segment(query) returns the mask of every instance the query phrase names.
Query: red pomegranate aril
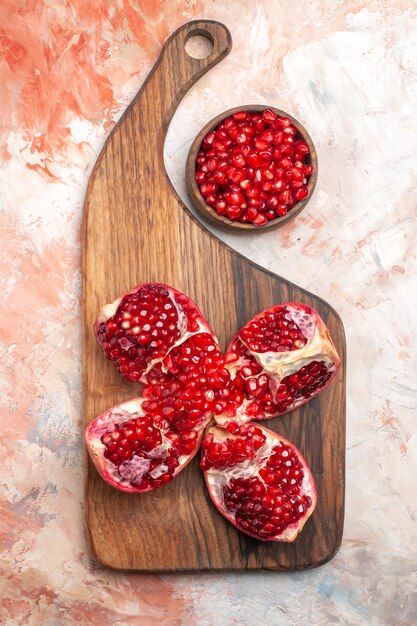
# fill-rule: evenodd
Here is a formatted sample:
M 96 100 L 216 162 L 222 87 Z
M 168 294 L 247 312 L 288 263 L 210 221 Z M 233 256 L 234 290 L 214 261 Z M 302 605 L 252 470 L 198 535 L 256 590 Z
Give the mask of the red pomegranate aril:
M 226 210 L 226 214 L 228 218 L 232 220 L 236 220 L 242 214 L 243 210 L 241 207 L 237 206 L 228 206 Z
M 275 134 L 273 130 L 269 129 L 268 129 L 261 133 L 260 138 L 260 139 L 268 144 L 272 143 L 274 140 Z M 269 149 L 267 146 L 263 149 Z
M 290 159 L 286 157 L 285 157 L 278 159 L 278 165 L 286 171 L 286 170 L 290 169 L 292 164 Z
M 274 169 L 274 164 L 271 164 L 269 169 L 264 169 L 262 172 L 262 179 L 268 181 L 268 184 L 269 182 L 272 189 L 272 180 L 273 182 L 275 176 Z
M 234 168 L 229 168 L 227 171 L 227 175 L 228 179 L 232 181 L 234 183 L 238 183 L 242 181 L 245 175 L 244 174 L 241 170 Z M 226 181 L 226 175 L 224 178 L 225 178 Z
M 259 151 L 259 158 L 264 162 L 270 162 L 272 158 L 272 155 L 271 151 L 267 150 L 263 151 Z
M 218 201 L 215 206 L 216 211 L 219 215 L 223 215 L 225 212 L 228 205 L 227 204 L 224 200 L 220 200 L 222 201 Z
M 296 151 L 297 152 L 301 154 L 305 155 L 309 154 L 309 148 L 306 142 L 299 140 L 294 143 L 294 147 Z
M 262 164 L 262 160 L 259 155 L 260 154 L 252 152 L 247 155 L 247 162 L 249 166 L 253 168 L 257 168 L 261 166 Z
M 261 213 L 258 213 L 257 217 L 253 220 L 253 223 L 258 226 L 264 225 L 268 220 L 265 214 Z
M 200 191 L 203 196 L 207 196 L 212 193 L 217 191 L 218 187 L 215 183 L 203 183 L 200 187 Z
M 294 193 L 294 196 L 296 200 L 300 200 L 305 199 L 308 195 L 308 188 L 305 186 L 303 186 Z
M 293 154 L 293 150 L 291 146 L 286 144 L 282 144 L 279 150 L 280 154 L 280 157 L 291 157 Z
M 265 207 L 265 203 L 261 200 L 258 198 L 251 198 L 248 202 L 248 204 L 252 207 L 256 208 L 258 211 L 264 209 Z
M 215 158 L 212 158 L 208 160 L 207 165 L 208 168 L 211 172 L 215 172 L 217 170 L 218 162 Z
M 263 132 L 262 131 L 265 129 L 265 122 L 261 119 L 263 118 L 255 118 L 254 116 L 253 121 L 253 126 L 255 130 L 258 134 Z M 261 138 L 263 138 L 262 136 L 261 134 Z
M 257 150 L 262 151 L 269 150 L 270 146 L 269 142 L 262 139 L 256 139 L 254 144 L 257 149 Z
M 276 123 L 276 122 L 278 119 L 278 117 L 276 113 L 269 109 L 265 109 L 262 114 L 264 120 L 268 123 Z
M 290 125 L 287 126 L 283 128 L 283 132 L 286 136 L 287 134 L 287 140 L 289 139 L 288 135 L 289 136 L 293 137 L 296 135 L 297 131 L 295 127 L 290 124 Z
M 257 187 L 253 187 L 246 190 L 246 194 L 247 198 L 256 198 L 260 196 L 260 191 Z
M 279 200 L 278 196 L 272 196 L 267 200 L 266 204 L 269 209 L 273 209 L 276 210 L 279 204 Z
M 287 117 L 281 117 L 277 119 L 275 123 L 275 127 L 278 129 L 283 129 L 291 125 L 291 120 Z
M 276 192 L 280 192 L 284 190 L 286 184 L 282 178 L 280 178 L 274 182 L 273 185 L 273 190 Z
M 303 180 L 304 176 L 304 173 L 302 169 L 295 167 L 294 166 L 291 170 L 292 174 L 292 178 L 299 181 Z
M 279 195 L 280 204 L 287 205 L 289 204 L 292 198 L 291 193 L 289 190 L 285 190 Z
M 216 202 L 216 196 L 213 194 L 211 194 L 206 197 L 206 203 L 210 205 L 211 206 L 215 206 Z
M 245 203 L 245 199 L 243 195 L 239 192 L 237 191 L 233 191 L 235 192 L 231 192 L 226 195 L 226 199 L 229 205 L 241 205 Z
M 262 191 L 263 191 L 269 195 L 272 191 L 273 189 L 273 185 L 272 181 L 268 181 L 267 179 L 261 186 Z
M 213 177 L 214 182 L 218 184 L 223 184 L 227 182 L 227 178 L 225 173 L 221 171 L 216 171 Z M 217 197 L 218 196 L 214 195 L 214 204 L 217 200 Z M 206 196 L 206 200 L 207 202 L 207 198 Z
M 240 154 L 233 155 L 232 160 L 232 161 L 235 166 L 235 167 L 240 168 L 240 169 L 245 167 L 246 163 L 244 156 L 241 154 Z
M 206 145 L 211 146 L 215 138 L 215 134 L 212 130 L 212 132 L 210 132 L 205 136 L 204 140 L 203 140 Z

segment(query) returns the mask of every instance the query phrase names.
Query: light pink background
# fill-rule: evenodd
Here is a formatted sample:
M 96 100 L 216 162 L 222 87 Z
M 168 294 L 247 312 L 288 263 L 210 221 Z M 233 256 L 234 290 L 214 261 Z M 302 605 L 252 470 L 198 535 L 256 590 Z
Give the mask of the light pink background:
M 251 0 L 166 2 L 140 0 L 3 0 L 0 4 L 0 158 L 1 162 L 0 219 L 0 401 L 1 405 L 0 624 L 47 626 L 85 625 L 197 626 L 323 625 L 350 624 L 413 626 L 417 613 L 417 497 L 416 278 L 417 110 L 417 7 L 414 1 Z M 268 103 L 294 114 L 308 128 L 319 152 L 320 172 L 316 194 L 300 218 L 275 232 L 248 238 L 219 235 L 240 252 L 328 300 L 343 315 L 348 341 L 347 509 L 344 542 L 335 560 L 316 570 L 290 574 L 250 574 L 147 576 L 105 571 L 90 558 L 84 529 L 81 424 L 80 230 L 83 198 L 89 173 L 106 136 L 150 70 L 167 35 L 185 21 L 202 17 L 221 20 L 232 30 L 233 53 L 189 91 L 170 126 L 165 151 L 168 172 L 181 196 L 185 198 L 183 177 L 185 157 L 193 137 L 210 118 L 224 109 L 246 103 Z

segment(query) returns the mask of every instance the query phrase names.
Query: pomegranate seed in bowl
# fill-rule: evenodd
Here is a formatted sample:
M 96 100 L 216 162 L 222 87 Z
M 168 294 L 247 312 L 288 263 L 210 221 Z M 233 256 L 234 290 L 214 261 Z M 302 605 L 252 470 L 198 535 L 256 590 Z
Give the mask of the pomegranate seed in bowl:
M 275 227 L 297 214 L 307 203 L 314 189 L 317 177 L 317 157 L 312 141 L 305 129 L 293 118 L 284 112 L 276 109 L 253 106 L 246 109 L 234 109 L 219 116 L 204 128 L 193 143 L 187 162 L 187 184 L 190 195 L 197 209 L 211 221 L 224 228 L 254 229 Z

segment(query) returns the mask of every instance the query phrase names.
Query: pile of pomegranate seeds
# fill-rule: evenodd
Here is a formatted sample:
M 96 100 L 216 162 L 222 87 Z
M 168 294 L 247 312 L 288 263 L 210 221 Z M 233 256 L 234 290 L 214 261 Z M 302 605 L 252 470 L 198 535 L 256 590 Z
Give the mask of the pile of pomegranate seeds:
M 305 199 L 309 194 L 307 183 L 313 169 L 310 162 L 309 147 L 289 118 L 279 116 L 269 108 L 263 111 L 244 111 L 238 112 L 227 118 L 204 137 L 196 159 L 196 180 L 202 195 L 207 203 L 220 215 L 235 221 L 261 226 L 274 219 L 285 216 L 298 202 Z

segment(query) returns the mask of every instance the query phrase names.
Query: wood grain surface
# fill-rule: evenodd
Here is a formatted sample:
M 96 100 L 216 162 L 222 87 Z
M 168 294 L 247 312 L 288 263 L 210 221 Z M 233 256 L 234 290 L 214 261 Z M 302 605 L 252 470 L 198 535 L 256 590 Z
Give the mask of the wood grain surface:
M 126 383 L 98 347 L 93 332 L 93 323 L 100 307 L 140 283 L 154 281 L 167 283 L 191 296 L 199 305 L 224 347 L 235 332 L 256 313 L 276 303 L 289 300 L 305 302 L 318 310 L 329 328 L 342 360 L 342 368 L 336 381 L 318 397 L 293 413 L 267 421 L 267 426 L 291 440 L 302 451 L 310 465 L 317 484 L 318 506 L 294 544 L 265 543 L 250 538 L 239 532 L 217 512 L 206 491 L 197 456 L 173 482 L 155 491 L 139 495 L 122 493 L 105 483 L 87 458 L 85 462 L 85 505 L 87 526 L 94 556 L 102 564 L 115 568 L 158 572 L 204 570 L 289 570 L 312 567 L 329 560 L 336 552 L 341 542 L 344 510 L 345 397 L 345 343 L 343 327 L 338 314 L 324 301 L 285 280 L 262 269 L 234 252 L 209 233 L 189 212 L 175 193 L 166 174 L 163 161 L 163 145 L 168 124 L 181 98 L 198 78 L 228 54 L 231 48 L 230 34 L 224 26 L 215 22 L 199 21 L 184 25 L 168 39 L 154 68 L 141 90 L 109 137 L 92 173 L 85 200 L 83 228 L 83 380 L 85 424 L 112 405 L 139 395 L 139 386 Z M 205 60 L 190 58 L 184 50 L 186 39 L 195 34 L 207 36 L 213 42 L 213 51 Z

